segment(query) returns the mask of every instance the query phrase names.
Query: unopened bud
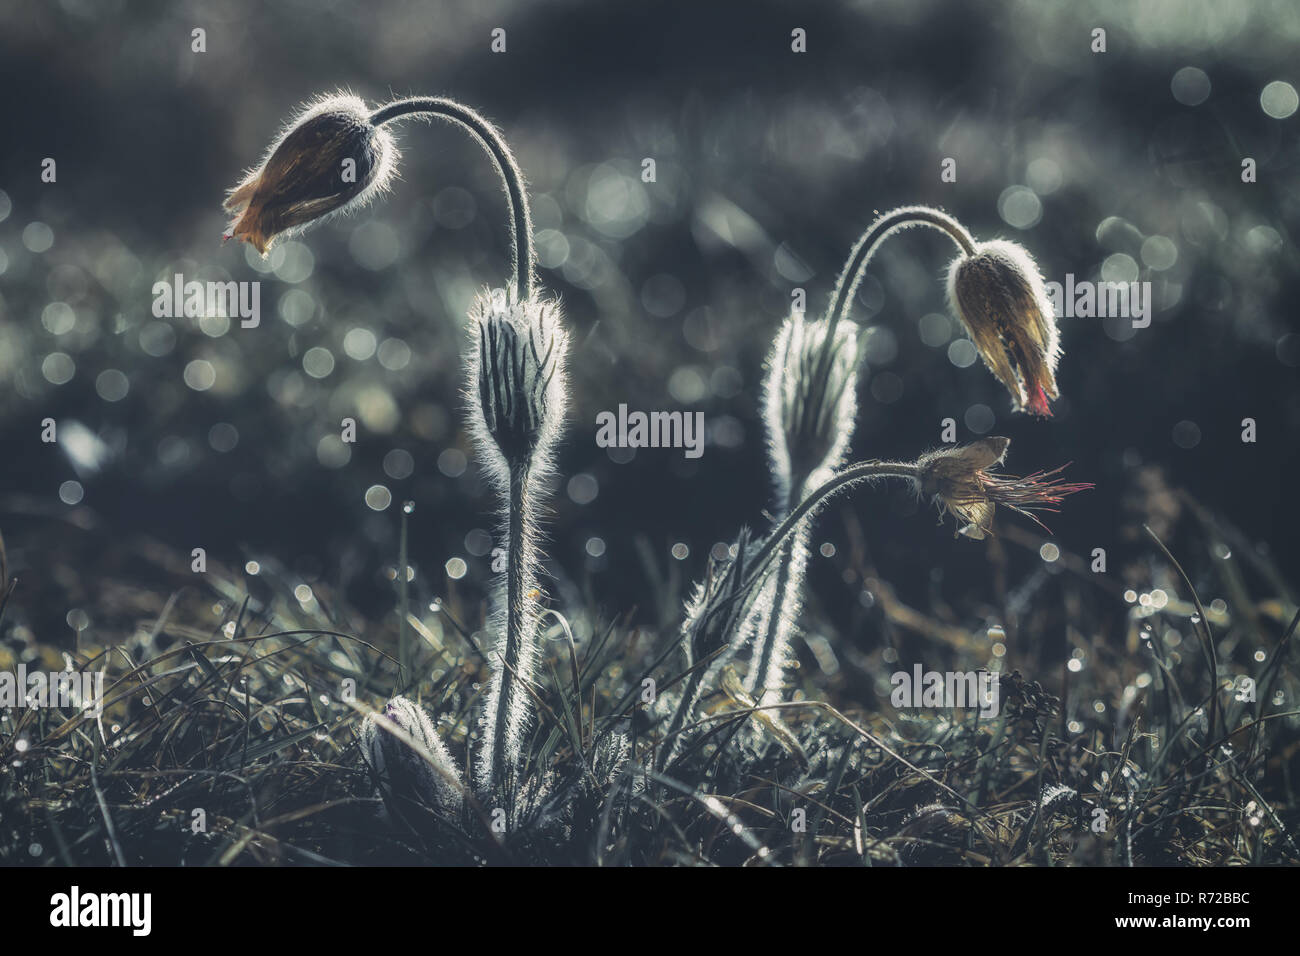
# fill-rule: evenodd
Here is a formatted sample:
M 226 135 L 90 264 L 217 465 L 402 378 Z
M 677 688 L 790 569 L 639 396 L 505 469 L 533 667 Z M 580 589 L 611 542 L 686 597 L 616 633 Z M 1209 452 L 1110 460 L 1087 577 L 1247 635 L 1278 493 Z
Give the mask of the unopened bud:
M 986 365 L 1010 392 L 1015 408 L 1050 417 L 1049 401 L 1058 397 L 1054 371 L 1061 352 L 1054 311 L 1038 269 L 1030 255 L 1021 246 L 1001 239 L 978 244 L 973 254 L 961 256 L 951 264 L 948 276 L 948 296 L 951 307 L 964 326 Z

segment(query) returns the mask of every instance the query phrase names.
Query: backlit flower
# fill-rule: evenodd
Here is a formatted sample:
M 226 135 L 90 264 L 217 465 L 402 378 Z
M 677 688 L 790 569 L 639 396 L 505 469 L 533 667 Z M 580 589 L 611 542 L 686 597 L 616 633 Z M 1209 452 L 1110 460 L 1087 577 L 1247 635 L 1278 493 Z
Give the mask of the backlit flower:
M 1055 478 L 1066 466 L 1021 477 L 993 474 L 994 467 L 1002 462 L 1009 446 L 1009 438 L 993 437 L 964 446 L 942 449 L 923 456 L 916 464 L 920 474 L 916 480 L 920 495 L 932 499 L 941 511 L 953 515 L 960 523 L 958 533 L 980 540 L 990 531 L 996 506 L 1003 505 L 1042 524 L 1032 511 L 1056 511 L 1065 496 L 1094 487 L 1091 483 L 1067 483 Z
M 1037 266 L 1027 252 L 1017 244 L 1001 240 L 976 244 L 974 254 L 960 256 L 950 267 L 948 277 L 948 296 L 951 308 L 963 324 L 985 364 L 1010 392 L 1015 408 L 1050 417 L 1049 401 L 1059 396 L 1054 374 L 1061 352 L 1055 314 Z
M 224 237 L 246 240 L 265 256 L 277 236 L 363 204 L 389 185 L 398 155 L 390 134 L 371 123 L 369 107 L 356 96 L 340 94 L 323 98 L 307 106 L 282 132 L 259 167 L 251 170 L 227 198 L 224 209 L 234 216 Z

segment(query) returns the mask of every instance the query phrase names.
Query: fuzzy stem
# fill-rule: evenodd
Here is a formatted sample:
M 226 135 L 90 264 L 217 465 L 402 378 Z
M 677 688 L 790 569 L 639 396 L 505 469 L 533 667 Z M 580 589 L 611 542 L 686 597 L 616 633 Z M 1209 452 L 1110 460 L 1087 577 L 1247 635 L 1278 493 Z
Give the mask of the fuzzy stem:
M 531 527 L 527 515 L 530 472 L 528 463 L 510 466 L 508 491 L 505 496 L 507 543 L 507 557 L 505 607 L 505 637 L 499 660 L 493 663 L 499 668 L 499 685 L 495 694 L 490 696 L 491 743 L 483 779 L 484 786 L 492 791 L 501 783 L 511 784 L 517 746 L 514 740 L 515 722 L 512 718 L 524 704 L 527 689 L 520 684 L 531 677 L 531 664 L 534 653 L 533 615 L 528 613 L 529 593 L 533 588 Z
M 679 701 L 663 739 L 667 747 L 660 749 L 657 769 L 662 770 L 668 766 L 680 750 L 683 742 L 681 732 L 687 716 L 693 712 L 700 696 L 705 670 L 701 668 L 694 671 L 688 676 Z
M 859 482 L 889 477 L 918 481 L 921 472 L 914 462 L 899 462 L 868 461 L 849 466 L 838 472 L 807 495 L 784 519 L 762 545 L 751 564 L 752 570 L 739 589 L 742 593 L 752 586 L 763 574 L 774 553 L 797 527 L 800 521 L 832 494 L 848 486 Z
M 799 555 L 795 554 L 807 533 L 806 527 L 784 544 L 777 559 L 777 568 L 771 605 L 758 625 L 754 658 L 747 689 L 762 703 L 769 691 L 777 689 L 786 658 L 789 641 L 788 624 L 792 624 L 798 608 L 787 607 L 786 598 L 793 582 L 796 593 L 801 584 L 806 562 L 806 546 Z
M 370 122 L 377 127 L 397 119 L 410 116 L 435 116 L 458 124 L 469 131 L 490 154 L 503 180 L 513 229 L 514 289 L 517 300 L 522 301 L 532 295 L 534 287 L 534 258 L 530 212 L 522 173 L 508 145 L 496 128 L 479 113 L 467 106 L 450 99 L 437 97 L 417 97 L 391 102 L 370 115 Z
M 966 256 L 974 255 L 976 242 L 962 224 L 953 217 L 939 210 L 922 206 L 907 206 L 893 210 L 879 217 L 857 241 L 837 281 L 826 313 L 827 327 L 825 334 L 826 347 L 819 365 L 819 378 L 824 379 L 831 360 L 831 345 L 835 326 L 842 316 L 847 318 L 867 267 L 876 251 L 886 238 L 903 229 L 917 225 L 929 226 L 946 233 Z
M 868 461 L 852 465 L 835 474 L 812 491 L 786 517 L 765 541 L 751 562 L 749 574 L 729 600 L 743 599 L 764 576 L 777 550 L 783 548 L 791 534 L 800 530 L 800 522 L 831 495 L 856 483 L 892 477 L 913 481 L 919 480 L 920 471 L 914 463 L 904 462 Z M 670 763 L 680 748 L 679 736 L 686 715 L 693 710 L 701 689 L 704 672 L 697 669 L 688 679 L 680 701 L 669 726 L 666 738 L 672 741 L 660 766 Z

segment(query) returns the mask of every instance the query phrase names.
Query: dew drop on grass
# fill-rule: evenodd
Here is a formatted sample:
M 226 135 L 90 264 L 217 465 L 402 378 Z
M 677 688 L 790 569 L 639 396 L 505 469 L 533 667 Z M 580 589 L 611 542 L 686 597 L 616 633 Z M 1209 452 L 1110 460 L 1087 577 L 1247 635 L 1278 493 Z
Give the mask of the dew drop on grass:
M 403 506 L 403 513 L 409 515 L 414 513 L 415 509 L 415 502 L 407 500 Z

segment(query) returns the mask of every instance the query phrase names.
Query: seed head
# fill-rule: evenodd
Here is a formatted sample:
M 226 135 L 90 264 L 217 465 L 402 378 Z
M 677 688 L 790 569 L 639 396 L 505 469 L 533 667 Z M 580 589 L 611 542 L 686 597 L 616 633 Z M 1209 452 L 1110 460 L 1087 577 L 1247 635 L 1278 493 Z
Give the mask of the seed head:
M 1017 244 L 1001 240 L 977 244 L 974 254 L 961 256 L 951 264 L 948 276 L 948 296 L 951 308 L 963 324 L 986 365 L 1010 392 L 1015 408 L 1050 417 L 1049 401 L 1059 396 L 1054 374 L 1061 352 L 1054 311 L 1038 269 L 1030 255 Z
M 480 295 L 470 310 L 470 326 L 476 342 L 470 357 L 470 424 L 494 473 L 504 479 L 509 469 L 527 464 L 545 464 L 560 433 L 566 402 L 565 368 L 567 337 L 557 304 L 534 299 L 511 302 L 500 293 Z
M 279 235 L 304 227 L 325 217 L 362 206 L 390 184 L 398 154 L 390 134 L 370 122 L 370 110 L 359 97 L 338 93 L 310 103 L 285 127 L 259 166 L 249 171 L 224 202 L 226 211 L 234 216 L 224 237 L 246 240 L 264 256 Z
M 797 312 L 780 329 L 768 360 L 764 392 L 764 419 L 769 441 L 769 456 L 782 507 L 788 507 L 790 498 L 819 483 L 842 463 L 850 441 L 856 412 L 857 357 L 857 331 L 851 323 L 838 324 L 831 343 L 827 343 L 826 320 L 808 322 Z M 823 361 L 825 349 L 830 348 L 829 361 Z
M 1092 483 L 1066 483 L 1055 478 L 1066 466 L 1022 477 L 994 475 L 992 469 L 1004 459 L 1009 446 L 1009 438 L 993 437 L 964 446 L 942 449 L 925 455 L 916 463 L 920 474 L 916 481 L 919 494 L 933 500 L 941 512 L 953 515 L 960 523 L 958 533 L 979 540 L 991 532 L 992 520 L 997 505 L 1003 505 L 1030 518 L 1042 526 L 1032 511 L 1056 511 L 1064 496 L 1094 487 Z

